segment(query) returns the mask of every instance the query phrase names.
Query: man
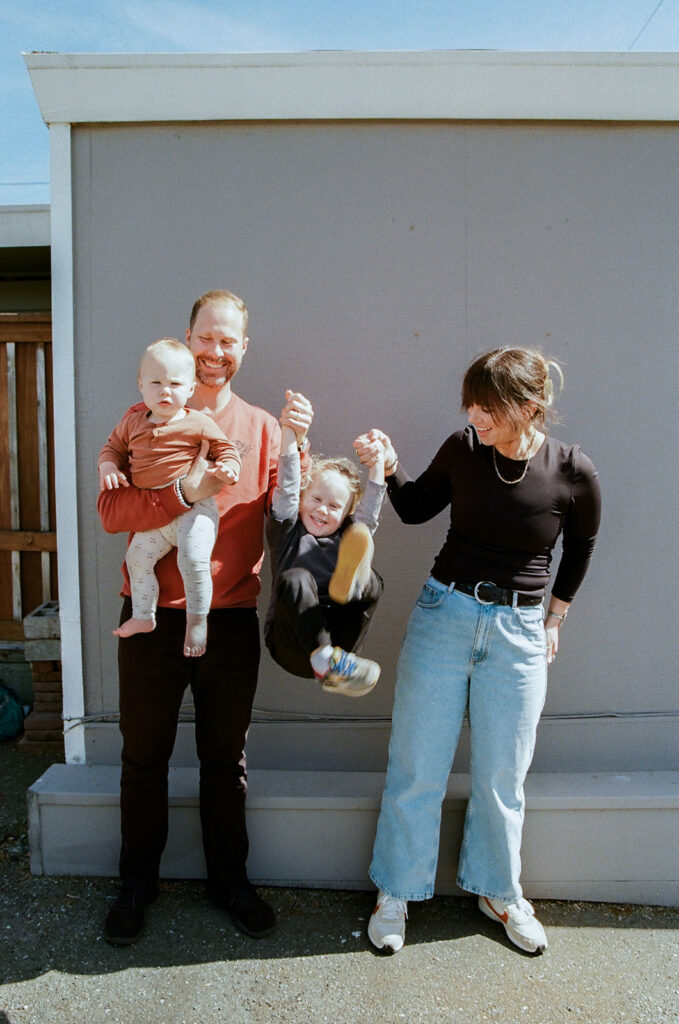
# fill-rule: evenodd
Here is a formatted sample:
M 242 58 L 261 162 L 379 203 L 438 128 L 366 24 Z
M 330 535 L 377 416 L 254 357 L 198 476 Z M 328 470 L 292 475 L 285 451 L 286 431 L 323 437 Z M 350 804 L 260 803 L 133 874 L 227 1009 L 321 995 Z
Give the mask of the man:
M 155 566 L 160 590 L 155 631 L 119 639 L 120 727 L 122 739 L 120 891 L 105 920 L 105 938 L 115 945 L 134 943 L 142 934 L 146 909 L 156 896 L 159 866 L 168 831 L 167 787 L 168 763 L 174 744 L 181 701 L 187 684 L 191 687 L 195 712 L 196 747 L 200 764 L 200 814 L 207 875 L 207 898 L 229 913 L 236 927 L 255 938 L 267 935 L 276 927 L 273 911 L 252 886 L 246 875 L 248 840 L 245 821 L 246 770 L 244 748 L 256 686 L 260 649 L 256 602 L 263 551 L 263 519 L 274 488 L 281 430 L 275 417 L 235 396 L 230 386 L 247 350 L 247 310 L 241 299 L 227 291 L 210 291 L 195 301 L 185 339 L 196 360 L 197 386 L 188 405 L 211 416 L 240 452 L 242 467 L 238 485 L 223 488 L 199 458 L 185 479 L 161 490 L 141 490 L 132 486 L 101 492 L 98 507 L 104 529 L 113 532 L 161 528 L 201 498 L 216 496 L 220 516 L 218 535 L 212 557 L 213 593 L 206 652 L 199 658 L 184 658 L 184 590 L 174 550 Z M 314 414 L 308 401 L 293 394 L 281 415 L 302 442 Z M 122 622 L 130 616 L 129 579 L 125 578 Z

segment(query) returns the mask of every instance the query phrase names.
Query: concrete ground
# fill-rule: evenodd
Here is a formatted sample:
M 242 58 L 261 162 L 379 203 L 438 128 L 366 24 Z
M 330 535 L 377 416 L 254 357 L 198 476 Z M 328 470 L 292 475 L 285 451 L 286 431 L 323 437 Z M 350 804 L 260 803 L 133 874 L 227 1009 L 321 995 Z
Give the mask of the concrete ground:
M 150 912 L 147 933 L 135 947 L 113 948 L 102 939 L 101 928 L 106 908 L 118 889 L 114 879 L 30 876 L 24 791 L 55 759 L 22 753 L 14 740 L 0 744 L 0 1024 L 289 1024 L 475 1024 L 488 1021 L 506 1024 L 662 1024 L 679 1021 L 679 908 L 541 901 L 535 905 L 548 933 L 550 948 L 542 957 L 532 958 L 513 948 L 500 928 L 478 913 L 473 900 L 442 896 L 412 907 L 406 946 L 398 956 L 384 957 L 373 950 L 364 932 L 373 901 L 369 893 L 284 889 L 263 890 L 280 919 L 276 934 L 258 942 L 237 933 L 228 919 L 205 901 L 200 882 L 163 882 L 159 899 Z

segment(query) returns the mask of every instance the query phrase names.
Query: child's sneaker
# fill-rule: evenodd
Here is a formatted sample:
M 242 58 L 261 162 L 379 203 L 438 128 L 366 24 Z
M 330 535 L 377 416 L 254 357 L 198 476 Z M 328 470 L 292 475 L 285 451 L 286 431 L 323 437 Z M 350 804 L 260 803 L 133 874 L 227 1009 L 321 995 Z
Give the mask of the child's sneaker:
M 322 678 L 322 686 L 325 691 L 344 695 L 350 697 L 359 697 L 365 695 L 373 689 L 379 677 L 381 669 L 377 663 L 357 656 L 338 647 L 335 647 L 330 658 L 330 666 L 328 671 Z
M 373 539 L 367 526 L 362 523 L 351 523 L 345 530 L 340 540 L 337 563 L 329 584 L 329 597 L 338 604 L 345 604 L 355 597 L 360 596 L 369 578 L 374 548 Z
M 535 954 L 540 954 L 544 952 L 548 945 L 544 929 L 536 917 L 534 909 L 528 901 L 522 898 L 516 900 L 510 903 L 506 903 L 483 896 L 479 896 L 478 905 L 481 912 L 491 919 L 503 925 L 509 939 L 516 945 L 524 951 Z

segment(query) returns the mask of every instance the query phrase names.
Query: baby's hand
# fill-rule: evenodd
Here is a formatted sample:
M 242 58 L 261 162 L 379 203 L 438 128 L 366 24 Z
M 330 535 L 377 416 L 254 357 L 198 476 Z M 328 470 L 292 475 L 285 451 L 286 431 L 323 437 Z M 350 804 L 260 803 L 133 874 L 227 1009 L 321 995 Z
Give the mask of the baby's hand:
M 225 485 L 233 485 L 239 480 L 239 468 L 235 468 L 224 463 L 218 462 L 207 471 L 216 479 L 221 481 Z
M 124 473 L 112 462 L 102 462 L 99 466 L 99 471 L 100 491 L 115 489 L 121 486 L 128 487 L 129 483 Z

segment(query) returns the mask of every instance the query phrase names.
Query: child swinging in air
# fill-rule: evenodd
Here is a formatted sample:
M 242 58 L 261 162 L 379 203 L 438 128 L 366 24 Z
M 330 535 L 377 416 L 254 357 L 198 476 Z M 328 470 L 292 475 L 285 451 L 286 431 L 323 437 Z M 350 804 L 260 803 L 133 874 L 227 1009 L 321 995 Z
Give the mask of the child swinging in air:
M 206 414 L 187 408 L 186 403 L 196 387 L 194 356 L 187 347 L 175 339 L 163 338 L 148 346 L 140 360 L 138 383 L 144 403 L 131 408 L 115 428 L 99 457 L 100 491 L 130 485 L 123 467 L 128 467 L 132 483 L 137 487 L 155 489 L 173 486 L 185 505 L 180 481 L 189 471 L 205 440 L 209 445 L 208 458 L 216 464 L 206 471 L 229 485 L 237 482 L 241 464 L 238 449 Z M 115 629 L 114 634 L 122 638 L 155 629 L 155 615 L 158 598 L 158 582 L 154 571 L 156 563 L 174 547 L 177 551 L 177 562 L 184 583 L 187 615 L 184 653 L 185 657 L 199 657 L 205 652 L 207 639 L 207 617 L 212 597 L 210 559 L 216 538 L 219 518 L 215 498 L 197 502 L 165 527 L 136 533 L 131 538 L 126 557 L 132 600 L 132 617 Z
M 373 689 L 380 675 L 379 664 L 352 653 L 360 648 L 384 584 L 372 567 L 373 539 L 386 489 L 384 481 L 384 448 L 374 459 L 365 491 L 361 488 L 358 469 L 347 458 L 314 456 L 306 479 L 301 478 L 298 440 L 291 417 L 281 419 L 282 435 L 277 482 L 266 527 L 272 562 L 272 595 L 265 626 L 265 641 L 274 660 L 294 676 L 320 679 L 324 690 L 358 698 Z M 285 402 L 294 404 L 295 395 L 288 390 Z

